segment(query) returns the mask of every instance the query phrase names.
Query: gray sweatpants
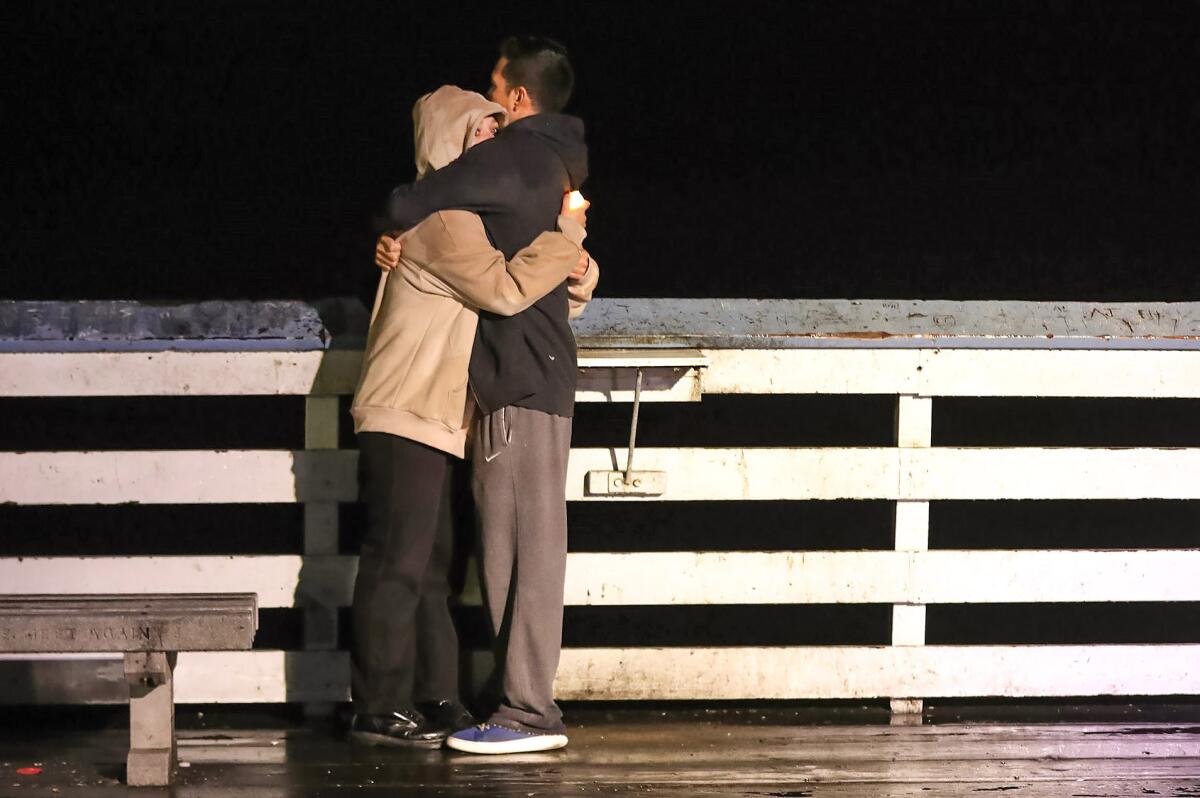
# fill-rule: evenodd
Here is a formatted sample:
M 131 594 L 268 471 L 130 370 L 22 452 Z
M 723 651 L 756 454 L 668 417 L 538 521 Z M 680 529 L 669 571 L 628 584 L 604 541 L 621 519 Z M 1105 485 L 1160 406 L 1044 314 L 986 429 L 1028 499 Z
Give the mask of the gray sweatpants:
M 526 730 L 557 733 L 564 729 L 561 711 L 553 699 L 553 684 L 561 650 L 567 535 L 565 484 L 571 433 L 571 419 L 511 406 L 476 420 L 471 443 L 472 484 L 480 530 L 482 592 L 492 628 L 501 693 L 499 707 L 488 722 Z

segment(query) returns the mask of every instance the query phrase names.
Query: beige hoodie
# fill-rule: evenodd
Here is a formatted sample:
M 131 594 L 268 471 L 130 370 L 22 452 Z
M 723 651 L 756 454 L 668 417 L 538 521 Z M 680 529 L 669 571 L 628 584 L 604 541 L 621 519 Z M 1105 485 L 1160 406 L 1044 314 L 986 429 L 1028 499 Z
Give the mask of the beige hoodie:
M 503 254 L 491 246 L 480 218 L 472 212 L 453 210 L 433 214 L 403 236 L 400 266 L 380 278 L 361 373 L 351 410 L 357 432 L 384 432 L 408 438 L 460 457 L 464 455 L 468 414 L 468 367 L 480 308 L 506 316 L 521 312 L 565 280 L 581 258 L 584 229 L 568 217 L 559 217 L 560 232 L 545 232 L 506 263 Z M 413 109 L 418 175 L 443 167 L 461 155 L 480 121 L 487 116 L 502 113 L 502 108 L 477 94 L 446 86 L 421 98 Z M 598 267 L 591 259 L 585 278 L 570 285 L 572 316 L 581 312 L 598 279 Z
M 415 159 L 418 179 L 451 163 L 465 152 L 478 125 L 488 116 L 497 116 L 501 122 L 505 114 L 503 107 L 487 100 L 477 93 L 446 85 L 421 97 L 414 106 L 413 113 Z

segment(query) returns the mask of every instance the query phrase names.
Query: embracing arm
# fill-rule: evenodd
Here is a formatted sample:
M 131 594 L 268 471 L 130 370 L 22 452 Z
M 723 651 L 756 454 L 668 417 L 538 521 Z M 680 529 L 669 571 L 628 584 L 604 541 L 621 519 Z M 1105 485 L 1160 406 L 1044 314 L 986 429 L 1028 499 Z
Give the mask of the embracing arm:
M 519 196 L 514 190 L 511 162 L 504 148 L 493 141 L 487 141 L 471 148 L 452 163 L 425 176 L 422 180 L 399 186 L 392 191 L 386 209 L 385 229 L 408 230 L 433 213 L 453 208 L 481 212 L 494 212 L 510 206 L 512 196 Z
M 566 231 L 572 220 L 559 218 L 564 232 L 544 232 L 508 261 L 489 242 L 481 222 L 474 215 L 460 212 L 446 212 L 437 214 L 436 223 L 440 224 L 439 236 L 444 236 L 448 246 L 439 247 L 440 253 L 419 266 L 449 294 L 464 304 L 506 316 L 521 312 L 561 284 L 588 257 L 581 247 L 582 236 L 574 236 L 575 230 Z

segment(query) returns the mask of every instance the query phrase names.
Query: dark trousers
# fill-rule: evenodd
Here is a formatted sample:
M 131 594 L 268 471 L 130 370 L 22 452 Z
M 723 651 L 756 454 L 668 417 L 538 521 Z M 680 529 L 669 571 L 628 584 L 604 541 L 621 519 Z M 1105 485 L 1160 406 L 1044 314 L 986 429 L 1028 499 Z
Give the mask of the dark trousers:
M 356 713 L 386 714 L 417 702 L 458 698 L 458 641 L 448 606 L 450 566 L 454 548 L 451 500 L 451 455 L 395 435 L 370 432 L 358 435 L 360 495 L 366 506 L 367 518 L 353 600 L 352 694 Z

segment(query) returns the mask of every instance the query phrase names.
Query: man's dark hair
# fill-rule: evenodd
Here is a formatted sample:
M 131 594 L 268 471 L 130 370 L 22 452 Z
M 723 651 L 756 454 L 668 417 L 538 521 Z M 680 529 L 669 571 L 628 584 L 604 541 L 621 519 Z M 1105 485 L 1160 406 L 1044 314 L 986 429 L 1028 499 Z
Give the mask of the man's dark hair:
M 561 112 L 566 105 L 573 91 L 574 75 L 565 46 L 549 38 L 527 35 L 509 37 L 501 43 L 500 54 L 507 62 L 502 74 L 509 87 L 523 86 L 540 112 Z

